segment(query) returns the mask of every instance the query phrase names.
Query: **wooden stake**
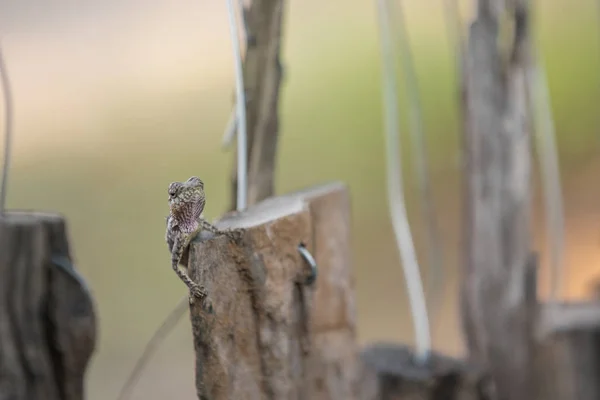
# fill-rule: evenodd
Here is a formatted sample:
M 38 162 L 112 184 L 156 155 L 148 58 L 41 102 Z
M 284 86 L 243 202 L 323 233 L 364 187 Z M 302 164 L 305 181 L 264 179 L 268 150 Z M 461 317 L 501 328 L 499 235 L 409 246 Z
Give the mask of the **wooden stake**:
M 600 398 L 600 382 L 597 377 L 600 370 L 600 302 L 596 302 L 552 304 L 545 305 L 540 315 L 538 332 L 540 347 L 536 361 L 537 381 L 537 399 L 558 400 L 590 400 Z
M 203 235 L 190 246 L 190 271 L 192 278 L 207 287 L 210 305 L 195 305 L 190 309 L 196 353 L 196 385 L 199 398 L 222 399 L 301 399 L 358 399 L 358 365 L 356 361 L 354 293 L 350 265 L 350 208 L 348 192 L 343 184 L 332 184 L 301 192 L 266 200 L 241 213 L 227 216 L 216 224 L 221 228 L 238 227 L 248 229 L 240 246 L 225 238 Z M 304 285 L 309 268 L 297 249 L 302 242 L 315 258 L 319 268 L 315 286 Z
M 358 360 L 358 347 L 356 341 L 356 311 L 354 283 L 351 252 L 351 211 L 350 196 L 344 184 L 335 183 L 296 193 L 308 206 L 312 222 L 312 251 L 319 269 L 310 311 L 310 328 L 308 333 L 311 340 L 311 347 L 307 376 L 310 398 L 315 400 L 360 399 L 360 364 Z
M 95 346 L 96 338 L 96 321 L 92 298 L 85 283 L 72 266 L 64 219 L 60 215 L 19 212 L 7 212 L 0 222 L 0 399 L 84 400 L 84 380 L 86 369 Z
M 489 384 L 489 380 L 482 371 L 470 366 L 464 361 L 437 354 L 433 352 L 427 365 L 418 365 L 415 361 L 415 355 L 412 349 L 400 345 L 384 343 L 380 343 L 366 347 L 361 356 L 364 366 L 361 399 L 366 400 L 410 399 L 419 400 L 488 400 L 492 399 Z

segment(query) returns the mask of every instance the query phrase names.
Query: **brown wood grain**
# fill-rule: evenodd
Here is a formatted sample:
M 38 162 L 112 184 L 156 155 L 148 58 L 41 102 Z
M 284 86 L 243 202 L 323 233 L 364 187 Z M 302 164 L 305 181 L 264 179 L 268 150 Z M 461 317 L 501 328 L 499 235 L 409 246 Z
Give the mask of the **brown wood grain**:
M 223 237 L 202 236 L 190 246 L 190 269 L 192 278 L 206 286 L 212 307 L 196 305 L 192 307 L 191 315 L 196 353 L 196 382 L 199 398 L 224 399 L 358 399 L 359 374 L 355 336 L 356 316 L 350 252 L 350 201 L 347 189 L 343 184 L 335 183 L 266 200 L 241 213 L 230 214 L 216 224 L 221 228 L 245 228 L 246 232 L 241 244 L 237 245 Z M 319 267 L 317 279 L 313 285 L 304 285 L 309 267 L 296 249 L 302 242 L 313 255 Z
M 0 399 L 81 400 L 85 398 L 84 381 L 86 370 L 96 342 L 96 320 L 92 297 L 85 283 L 72 265 L 65 223 L 60 215 L 25 212 L 7 212 L 0 224 Z
M 414 351 L 409 347 L 397 344 L 387 343 L 379 343 L 366 347 L 361 354 L 361 360 L 363 364 L 363 376 L 361 399 L 366 400 L 492 400 L 489 390 L 489 379 L 483 371 L 470 365 L 463 360 L 456 359 L 433 352 L 428 363 L 420 365 L 416 362 Z
M 537 353 L 536 363 L 537 379 L 537 398 L 551 400 L 565 400 L 569 399 L 588 400 L 600 398 L 600 301 L 565 303 L 548 303 L 543 306 L 540 315 L 537 333 L 540 346 Z
M 462 292 L 463 317 L 468 348 L 473 360 L 488 367 L 494 382 L 497 398 L 504 400 L 527 400 L 533 397 L 531 328 L 531 308 L 527 291 L 527 271 L 531 255 L 530 224 L 531 184 L 531 140 L 526 102 L 526 72 L 529 67 L 529 1 L 478 0 L 476 16 L 470 27 L 465 63 L 466 93 L 466 165 L 464 171 L 467 184 L 468 209 L 465 216 L 467 229 L 465 270 Z

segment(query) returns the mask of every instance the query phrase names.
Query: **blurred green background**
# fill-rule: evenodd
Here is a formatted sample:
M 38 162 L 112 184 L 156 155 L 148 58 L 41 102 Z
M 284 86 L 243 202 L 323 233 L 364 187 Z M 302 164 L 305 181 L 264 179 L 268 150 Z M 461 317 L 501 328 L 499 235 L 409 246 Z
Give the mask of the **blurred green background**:
M 213 220 L 227 208 L 232 154 L 221 150 L 220 140 L 232 106 L 233 68 L 224 2 L 203 0 L 82 2 L 30 0 L 0 0 L 0 30 L 16 101 L 16 135 L 8 204 L 10 208 L 53 210 L 67 216 L 72 249 L 79 268 L 94 289 L 100 321 L 99 342 L 88 377 L 89 400 L 113 399 L 150 335 L 186 291 L 170 269 L 164 237 L 168 182 L 197 175 L 203 178 L 209 197 L 205 215 Z M 414 343 L 402 271 L 387 213 L 381 107 L 379 45 L 374 1 L 359 0 L 305 1 L 286 2 L 283 54 L 285 73 L 282 96 L 281 139 L 278 156 L 277 193 L 283 193 L 332 180 L 347 181 L 353 196 L 353 248 L 361 343 L 382 339 Z M 588 296 L 590 281 L 597 275 L 600 238 L 600 156 L 600 68 L 599 6 L 595 0 L 546 0 L 538 7 L 542 50 L 546 62 L 559 145 L 565 201 L 567 248 L 564 298 Z M 443 231 L 445 263 L 443 306 L 435 323 L 434 344 L 438 350 L 457 355 L 463 352 L 457 311 L 460 175 L 454 57 L 444 20 L 442 1 L 405 1 L 405 8 L 422 97 L 436 204 Z M 194 398 L 193 355 L 189 321 L 186 316 L 152 361 L 136 392 L 136 399 Z M 423 235 L 407 133 L 405 129 L 403 143 L 405 187 L 410 218 L 420 257 L 423 249 Z M 536 180 L 535 230 L 536 248 L 544 250 L 543 212 Z M 461 2 L 465 22 L 471 14 L 471 1 Z M 542 274 L 542 293 L 547 289 L 547 274 Z M 401 103 L 404 122 L 406 115 L 405 99 Z

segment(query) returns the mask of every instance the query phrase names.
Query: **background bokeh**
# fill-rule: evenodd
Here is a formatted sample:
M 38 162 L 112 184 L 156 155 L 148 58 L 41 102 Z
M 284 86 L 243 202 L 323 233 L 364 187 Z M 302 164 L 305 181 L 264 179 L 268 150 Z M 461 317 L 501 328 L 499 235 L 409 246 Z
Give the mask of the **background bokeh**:
M 75 2 L 64 0 L 0 0 L 0 33 L 14 90 L 16 113 L 16 133 L 8 207 L 59 211 L 68 218 L 69 234 L 78 266 L 94 290 L 100 321 L 99 342 L 88 377 L 89 400 L 113 399 L 150 335 L 186 291 L 171 270 L 164 237 L 168 182 L 198 175 L 204 180 L 209 197 L 205 215 L 213 220 L 227 208 L 232 155 L 219 147 L 233 99 L 233 67 L 224 1 L 199 0 L 112 0 Z M 414 341 L 402 271 L 387 214 L 381 108 L 379 46 L 374 1 L 361 0 L 293 0 L 286 3 L 283 55 L 285 74 L 282 96 L 281 137 L 276 181 L 278 194 L 331 180 L 347 181 L 353 196 L 353 247 L 361 343 L 378 340 Z M 600 112 L 600 7 L 595 0 L 546 0 L 539 7 L 539 28 L 555 115 L 565 199 L 567 250 L 563 298 L 579 298 L 589 295 L 589 282 L 597 275 L 600 240 Z M 445 263 L 445 292 L 434 335 L 435 348 L 454 355 L 463 351 L 457 312 L 460 168 L 454 58 L 444 21 L 442 1 L 406 1 L 406 15 L 419 77 L 436 202 L 443 230 Z M 136 399 L 194 398 L 193 351 L 187 316 L 163 345 L 136 390 Z M 404 131 L 405 188 L 414 237 L 422 255 L 423 233 L 411 165 L 408 136 Z M 545 250 L 540 195 L 536 196 L 535 247 Z M 462 1 L 463 16 L 468 19 L 471 1 Z M 542 293 L 547 292 L 547 274 L 542 274 Z

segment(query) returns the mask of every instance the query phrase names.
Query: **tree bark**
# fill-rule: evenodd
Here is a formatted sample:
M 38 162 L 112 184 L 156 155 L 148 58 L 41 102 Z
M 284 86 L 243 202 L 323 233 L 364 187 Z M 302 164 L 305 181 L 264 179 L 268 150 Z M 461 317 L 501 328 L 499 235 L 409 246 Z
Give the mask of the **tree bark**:
M 284 0 L 253 0 L 247 13 L 248 45 L 244 62 L 244 76 L 247 112 L 247 126 L 248 194 L 247 201 L 248 207 L 274 195 L 274 179 L 279 126 L 278 120 L 280 87 L 282 76 L 282 68 L 280 57 Z M 235 159 L 233 172 L 230 210 L 236 210 L 237 188 L 237 158 Z
M 467 235 L 466 240 L 467 251 L 462 293 L 463 316 L 467 343 L 472 360 L 488 367 L 494 382 L 497 398 L 503 400 L 531 400 L 533 387 L 532 371 L 531 314 L 535 300 L 527 291 L 528 268 L 531 262 L 530 236 L 531 168 L 530 136 L 528 130 L 529 119 L 526 112 L 526 72 L 529 65 L 529 51 L 528 0 L 479 0 L 476 18 L 470 28 L 466 59 L 467 125 L 465 130 L 467 193 L 469 208 L 466 212 Z

